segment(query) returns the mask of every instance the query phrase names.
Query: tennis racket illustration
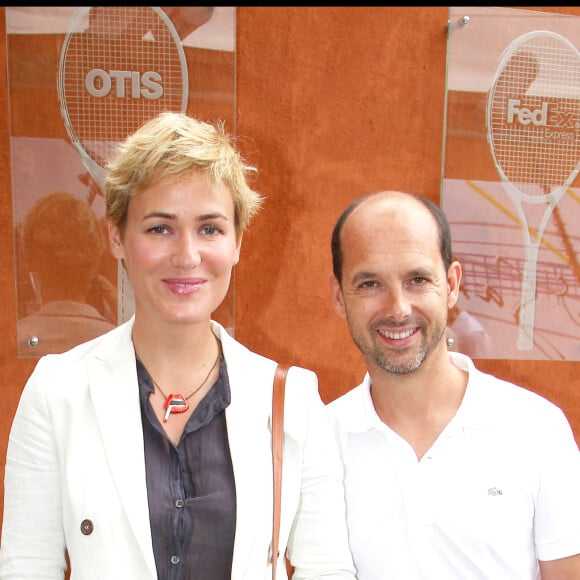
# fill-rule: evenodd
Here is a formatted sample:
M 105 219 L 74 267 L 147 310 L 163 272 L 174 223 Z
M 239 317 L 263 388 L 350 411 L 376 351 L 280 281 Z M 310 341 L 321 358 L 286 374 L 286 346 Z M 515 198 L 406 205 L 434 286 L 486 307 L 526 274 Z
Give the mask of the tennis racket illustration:
M 82 163 L 103 191 L 104 168 L 112 156 L 117 145 L 146 121 L 163 111 L 185 112 L 189 90 L 186 60 L 180 39 L 171 21 L 160 7 L 126 7 L 81 7 L 75 13 L 61 50 L 57 79 L 58 98 L 65 127 L 72 144 L 79 153 Z
M 543 235 L 551 214 L 575 179 L 580 169 L 580 54 L 574 45 L 564 37 L 551 31 L 535 31 L 524 34 L 510 43 L 502 55 L 488 97 L 486 114 L 487 136 L 494 162 L 506 193 L 515 205 L 523 236 L 524 254 L 517 346 L 520 351 L 533 348 L 534 321 L 535 315 L 537 258 Z M 530 232 L 532 219 L 537 225 L 534 239 Z

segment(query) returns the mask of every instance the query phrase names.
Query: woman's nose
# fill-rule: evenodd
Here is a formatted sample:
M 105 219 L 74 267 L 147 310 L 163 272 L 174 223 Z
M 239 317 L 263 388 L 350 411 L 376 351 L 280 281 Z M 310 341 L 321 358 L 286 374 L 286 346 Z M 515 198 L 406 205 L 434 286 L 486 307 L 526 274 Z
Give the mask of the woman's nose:
M 190 269 L 198 266 L 201 262 L 201 257 L 200 250 L 194 235 L 190 234 L 183 234 L 177 238 L 172 256 L 172 265 L 184 269 Z

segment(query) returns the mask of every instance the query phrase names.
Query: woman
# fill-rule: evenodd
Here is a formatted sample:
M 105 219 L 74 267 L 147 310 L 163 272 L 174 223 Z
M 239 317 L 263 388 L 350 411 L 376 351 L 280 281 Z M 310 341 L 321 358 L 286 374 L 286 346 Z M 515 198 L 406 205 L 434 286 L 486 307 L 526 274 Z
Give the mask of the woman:
M 128 138 L 108 168 L 105 190 L 111 252 L 123 263 L 135 294 L 135 317 L 101 337 L 61 354 L 42 357 L 25 387 L 12 427 L 7 454 L 4 521 L 0 558 L 0 578 L 63 579 L 67 549 L 73 580 L 194 580 L 254 580 L 271 578 L 270 553 L 272 526 L 271 392 L 276 362 L 250 352 L 210 318 L 226 296 L 233 266 L 238 262 L 243 232 L 263 201 L 247 184 L 248 167 L 220 125 L 212 126 L 178 114 L 163 113 Z M 355 579 L 348 545 L 340 463 L 335 440 L 317 390 L 317 380 L 313 371 L 291 367 L 286 392 L 285 439 L 280 555 L 287 548 L 297 578 Z M 278 578 L 285 577 L 284 557 L 278 558 Z

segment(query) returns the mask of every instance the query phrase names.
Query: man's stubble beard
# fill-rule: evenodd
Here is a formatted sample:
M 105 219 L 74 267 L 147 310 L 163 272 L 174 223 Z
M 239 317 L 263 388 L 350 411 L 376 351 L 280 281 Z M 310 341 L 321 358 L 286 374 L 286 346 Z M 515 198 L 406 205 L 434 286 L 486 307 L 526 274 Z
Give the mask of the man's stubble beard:
M 425 329 L 424 324 L 420 323 L 417 325 L 422 335 L 422 339 L 418 349 L 414 354 L 409 355 L 410 349 L 403 351 L 396 351 L 392 350 L 386 345 L 379 346 L 380 339 L 373 340 L 371 347 L 366 343 L 365 336 L 361 333 L 356 335 L 351 332 L 353 340 L 365 358 L 371 361 L 378 367 L 391 374 L 402 375 L 410 374 L 418 369 L 444 338 L 446 328 L 444 324 L 438 324 L 429 335 L 425 335 Z M 369 332 L 369 336 L 375 336 L 377 333 L 376 329 L 371 328 Z M 383 327 L 386 325 L 382 324 L 379 326 Z

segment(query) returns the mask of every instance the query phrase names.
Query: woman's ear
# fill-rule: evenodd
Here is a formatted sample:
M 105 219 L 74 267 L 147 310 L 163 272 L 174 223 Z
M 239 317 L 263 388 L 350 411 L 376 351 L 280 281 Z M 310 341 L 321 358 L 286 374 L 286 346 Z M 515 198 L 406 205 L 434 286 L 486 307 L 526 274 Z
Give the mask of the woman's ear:
M 234 257 L 234 265 L 236 265 L 239 263 L 241 248 L 242 243 L 243 233 L 240 233 L 237 243 L 237 244 Z
M 109 240 L 111 249 L 113 255 L 116 259 L 121 260 L 124 258 L 124 248 L 122 240 L 122 234 L 120 228 L 109 220 L 107 223 L 108 227 Z

